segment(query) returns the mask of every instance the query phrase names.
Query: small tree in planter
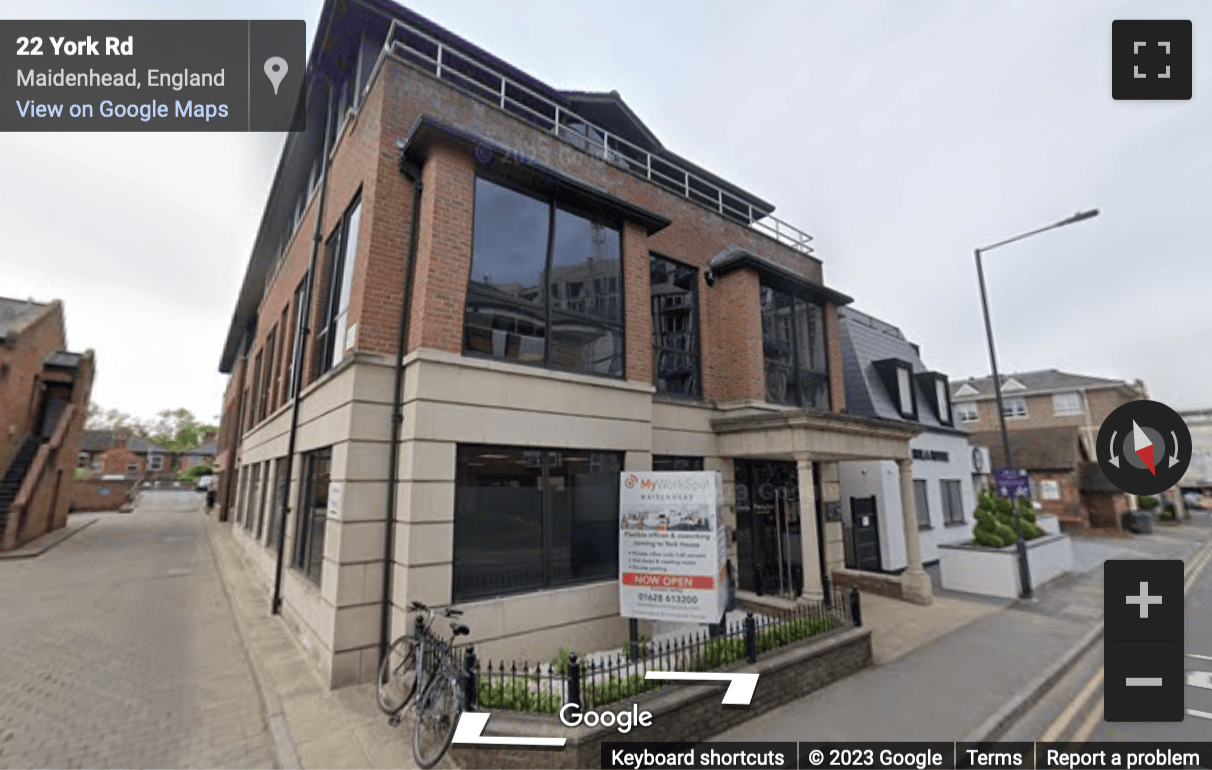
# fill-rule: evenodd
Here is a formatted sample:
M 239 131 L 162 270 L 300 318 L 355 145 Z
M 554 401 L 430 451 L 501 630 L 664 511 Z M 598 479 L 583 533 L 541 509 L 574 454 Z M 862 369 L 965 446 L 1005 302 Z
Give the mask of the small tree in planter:
M 1152 512 L 1159 506 L 1160 502 L 1156 497 L 1146 496 L 1142 496 L 1138 498 L 1140 509 Z
M 996 548 L 1007 546 L 1017 542 L 1018 536 L 1014 521 L 1014 505 L 1007 499 L 999 497 L 990 489 L 984 489 L 978 497 L 978 506 L 974 514 L 977 521 L 973 531 L 974 542 L 980 546 Z M 1034 539 L 1044 535 L 1043 531 L 1036 522 L 1033 503 L 1027 498 L 1020 498 L 1017 504 L 1022 532 L 1024 540 Z

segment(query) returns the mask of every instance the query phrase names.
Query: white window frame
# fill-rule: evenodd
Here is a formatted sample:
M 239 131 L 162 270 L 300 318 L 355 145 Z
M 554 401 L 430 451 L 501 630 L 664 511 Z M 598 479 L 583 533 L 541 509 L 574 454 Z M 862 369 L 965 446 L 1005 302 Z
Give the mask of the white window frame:
M 1053 395 L 1054 414 L 1059 416 L 1080 414 L 1084 412 L 1079 391 L 1067 391 L 1069 392 L 1057 393 Z M 1072 397 L 1072 404 L 1067 403 L 1062 405 L 1061 397 Z
M 952 423 L 952 418 L 949 408 L 949 391 L 946 381 L 941 379 L 935 379 L 936 397 L 938 404 L 938 413 L 940 421 L 944 423 Z
M 154 453 L 149 456 L 148 465 L 149 471 L 155 472 L 159 472 L 163 470 L 164 458 L 162 454 L 158 453 Z
M 1003 398 L 1003 413 L 1006 419 L 1026 419 L 1029 415 L 1026 399 L 1022 397 L 1012 397 L 1008 398 Z M 1021 414 L 1015 407 L 1021 404 Z
M 126 474 L 138 473 L 139 469 L 138 463 L 135 461 L 129 461 L 126 467 Z
M 976 402 L 959 402 L 954 405 L 953 409 L 955 414 L 958 416 L 961 423 L 977 422 L 980 418 L 979 409 Z
M 896 370 L 897 374 L 899 409 L 902 415 L 906 417 L 911 417 L 914 413 L 914 396 L 911 372 L 906 367 L 898 366 Z

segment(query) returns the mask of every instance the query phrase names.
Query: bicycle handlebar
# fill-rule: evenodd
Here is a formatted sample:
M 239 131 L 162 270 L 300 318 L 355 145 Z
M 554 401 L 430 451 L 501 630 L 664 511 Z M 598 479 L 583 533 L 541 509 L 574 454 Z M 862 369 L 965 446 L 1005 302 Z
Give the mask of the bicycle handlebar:
M 414 612 L 428 612 L 431 616 L 437 614 L 442 614 L 448 617 L 458 616 L 463 614 L 461 610 L 457 610 L 452 608 L 438 609 L 432 609 L 422 603 L 414 600 L 409 606 L 409 611 Z

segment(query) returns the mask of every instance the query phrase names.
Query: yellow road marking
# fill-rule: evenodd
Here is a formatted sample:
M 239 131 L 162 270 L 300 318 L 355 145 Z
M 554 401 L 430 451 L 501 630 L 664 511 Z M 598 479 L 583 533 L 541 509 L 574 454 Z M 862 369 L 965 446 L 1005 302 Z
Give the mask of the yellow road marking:
M 1096 673 L 1086 684 L 1074 699 L 1047 729 L 1040 738 L 1039 742 L 1052 742 L 1056 740 L 1072 721 L 1077 713 L 1082 709 L 1104 677 L 1104 668 L 1100 667 Z
M 1094 730 L 1098 723 L 1102 721 L 1103 713 L 1104 698 L 1100 697 L 1097 702 L 1073 737 L 1073 742 L 1085 742 Z

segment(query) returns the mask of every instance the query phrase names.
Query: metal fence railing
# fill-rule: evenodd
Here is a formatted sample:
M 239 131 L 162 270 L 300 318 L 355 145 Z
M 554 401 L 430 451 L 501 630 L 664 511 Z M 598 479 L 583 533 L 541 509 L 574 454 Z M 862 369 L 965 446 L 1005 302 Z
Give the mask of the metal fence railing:
M 572 111 L 410 24 L 395 19 L 389 31 L 384 51 L 408 61 L 479 100 L 514 115 L 555 136 L 630 173 L 655 183 L 699 205 L 747 226 L 805 255 L 812 254 L 811 235 L 754 206 L 716 183 L 600 127 Z
M 785 612 L 746 613 L 744 620 L 672 637 L 626 645 L 619 651 L 578 656 L 575 652 L 563 652 L 549 663 L 490 661 L 481 664 L 472 647 L 465 648 L 463 664 L 467 704 L 472 708 L 544 713 L 555 713 L 568 702 L 587 709 L 631 697 L 664 686 L 662 681 L 644 679 L 647 671 L 709 671 L 743 660 L 754 663 L 760 655 L 814 636 L 862 625 L 859 595 L 855 588 L 830 589 L 825 600 L 802 603 Z

